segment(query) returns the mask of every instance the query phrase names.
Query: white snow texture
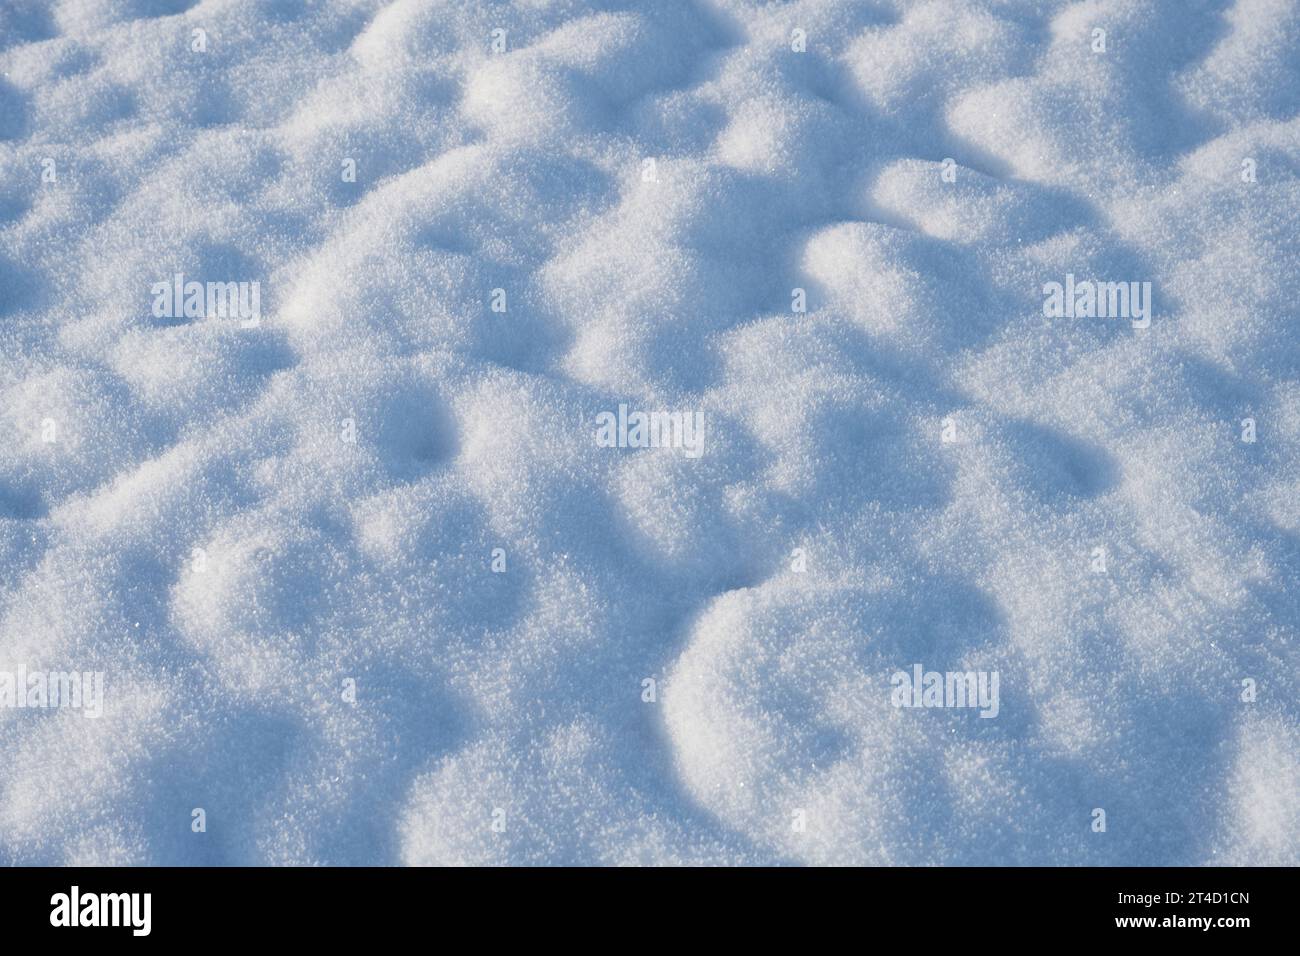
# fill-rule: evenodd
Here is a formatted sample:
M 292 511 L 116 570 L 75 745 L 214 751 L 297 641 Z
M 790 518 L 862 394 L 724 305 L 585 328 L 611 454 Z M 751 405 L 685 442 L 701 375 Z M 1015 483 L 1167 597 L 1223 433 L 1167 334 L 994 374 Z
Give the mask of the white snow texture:
M 609 0 L 2 0 L 0 26 L 0 673 L 104 673 L 103 713 L 18 699 L 0 709 L 0 864 L 1238 864 L 1300 864 L 1300 587 L 1300 0 Z M 703 452 L 601 442 L 599 418 L 620 408 L 700 416 Z M 997 716 L 968 707 L 897 706 L 896 673 L 997 673 Z M 1151 283 L 1148 318 L 1048 314 L 1046 285 L 1069 282 Z M 157 306 L 174 275 L 202 283 L 258 283 L 260 319 Z

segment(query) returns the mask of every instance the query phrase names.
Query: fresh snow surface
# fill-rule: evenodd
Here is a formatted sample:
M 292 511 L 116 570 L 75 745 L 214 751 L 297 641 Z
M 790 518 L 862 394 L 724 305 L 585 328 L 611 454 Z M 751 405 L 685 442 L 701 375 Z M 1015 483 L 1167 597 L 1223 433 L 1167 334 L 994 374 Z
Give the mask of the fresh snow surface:
M 0 711 L 0 864 L 1300 864 L 1300 373 L 1300 3 L 1295 0 L 804 0 L 785 4 L 725 0 L 2 0 L 0 21 L 0 673 L 103 673 L 102 713 L 15 696 Z M 895 706 L 895 675 L 914 667 L 999 676 L 998 710 Z M 1046 284 L 1077 281 L 1150 282 L 1149 320 L 1046 315 Z M 700 449 L 605 447 L 598 423 L 621 406 L 702 420 Z M 183 281 L 258 283 L 259 321 L 158 306 L 155 286 Z

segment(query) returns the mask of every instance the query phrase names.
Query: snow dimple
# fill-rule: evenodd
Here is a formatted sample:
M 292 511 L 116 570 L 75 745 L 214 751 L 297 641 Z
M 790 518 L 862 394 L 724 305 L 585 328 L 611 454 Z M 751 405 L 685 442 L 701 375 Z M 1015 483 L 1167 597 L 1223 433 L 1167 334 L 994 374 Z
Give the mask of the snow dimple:
M 109 863 L 1297 863 L 1295 651 L 1300 411 L 1291 257 L 1300 224 L 1295 0 L 1189 6 L 1179 0 L 875 4 L 382 2 L 193 4 L 187 0 L 62 0 L 0 8 L 0 567 L 0 669 L 105 670 L 108 692 L 101 719 L 0 708 L 0 862 Z M 913 668 L 999 674 L 999 713 L 895 707 L 890 677 Z M 1076 279 L 1152 283 L 1151 322 L 1044 315 L 1043 284 Z M 703 454 L 597 444 L 596 416 L 619 408 L 703 416 Z M 259 283 L 259 321 L 156 308 L 153 287 L 178 275 L 198 281 Z M 188 829 L 197 806 L 208 810 L 208 834 Z M 1092 833 L 1092 809 L 1106 808 L 1109 832 Z

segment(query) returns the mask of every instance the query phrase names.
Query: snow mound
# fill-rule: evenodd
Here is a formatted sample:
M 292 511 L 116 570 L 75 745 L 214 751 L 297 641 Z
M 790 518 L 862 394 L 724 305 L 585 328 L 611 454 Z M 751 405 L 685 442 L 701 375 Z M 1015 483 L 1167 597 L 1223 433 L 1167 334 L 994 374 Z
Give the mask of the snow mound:
M 0 864 L 1296 864 L 1300 528 L 1300 269 L 1300 1 L 927 0 L 453 2 L 449 0 L 13 0 L 0 5 L 0 675 L 103 673 L 103 709 L 0 706 Z M 997 708 L 899 706 L 894 679 L 914 669 L 999 678 Z M 1051 286 L 1098 293 L 1051 312 Z M 222 312 L 217 293 L 244 304 L 257 288 L 257 314 Z

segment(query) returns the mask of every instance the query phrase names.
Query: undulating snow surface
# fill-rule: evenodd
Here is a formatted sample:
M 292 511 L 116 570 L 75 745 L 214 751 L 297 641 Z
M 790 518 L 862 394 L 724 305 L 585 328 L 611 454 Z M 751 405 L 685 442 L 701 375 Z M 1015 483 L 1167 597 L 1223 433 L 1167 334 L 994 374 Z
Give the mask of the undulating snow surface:
M 801 863 L 1300 864 L 1300 741 L 1296 641 L 1300 612 L 1300 10 L 1297 0 L 807 0 L 803 2 L 531 0 L 3 0 L 0 35 L 0 673 L 103 672 L 102 716 L 69 706 L 0 707 L 0 863 Z M 897 707 L 895 675 L 915 666 L 999 677 L 996 717 L 973 708 Z M 1147 318 L 1046 315 L 1049 283 L 1150 283 Z M 599 427 L 618 406 L 701 421 L 698 448 L 604 447 Z M 188 283 L 258 283 L 258 322 L 158 303 L 177 273 Z

